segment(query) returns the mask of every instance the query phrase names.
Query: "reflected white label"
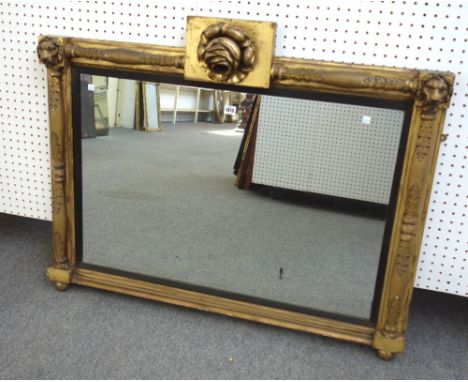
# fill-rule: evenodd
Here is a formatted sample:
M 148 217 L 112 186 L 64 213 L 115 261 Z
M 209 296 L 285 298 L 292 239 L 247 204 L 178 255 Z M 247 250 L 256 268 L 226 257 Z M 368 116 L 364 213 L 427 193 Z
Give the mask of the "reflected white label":
M 371 117 L 369 116 L 364 115 L 362 118 L 362 119 L 361 123 L 364 124 L 370 124 L 371 122 Z
M 224 109 L 224 113 L 227 115 L 232 115 L 236 114 L 236 106 L 229 105 L 225 105 Z

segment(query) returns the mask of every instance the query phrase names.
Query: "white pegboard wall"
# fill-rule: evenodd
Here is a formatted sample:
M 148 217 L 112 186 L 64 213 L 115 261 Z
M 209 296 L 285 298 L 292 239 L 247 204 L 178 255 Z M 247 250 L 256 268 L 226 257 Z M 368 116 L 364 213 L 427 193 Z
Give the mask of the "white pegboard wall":
M 295 190 L 322 194 L 382 204 L 389 203 L 404 117 L 404 111 L 373 107 L 280 97 L 262 96 L 260 109 L 252 180 L 254 183 Z
M 449 134 L 448 140 L 442 144 L 434 184 L 416 282 L 417 287 L 468 296 L 467 256 L 468 220 L 466 214 L 468 188 L 466 173 L 468 134 L 466 108 L 468 97 L 468 24 L 468 3 L 461 1 L 335 1 L 309 1 L 291 0 L 284 2 L 267 0 L 255 1 L 147 1 L 85 1 L 79 2 L 45 0 L 0 2 L 0 50 L 2 59 L 0 65 L 0 211 L 43 219 L 50 219 L 49 147 L 45 69 L 37 62 L 35 50 L 38 34 L 51 34 L 179 46 L 184 46 L 185 15 L 200 15 L 273 21 L 277 22 L 276 55 L 291 56 L 334 61 L 451 71 L 457 75 L 451 107 L 446 118 L 445 133 Z

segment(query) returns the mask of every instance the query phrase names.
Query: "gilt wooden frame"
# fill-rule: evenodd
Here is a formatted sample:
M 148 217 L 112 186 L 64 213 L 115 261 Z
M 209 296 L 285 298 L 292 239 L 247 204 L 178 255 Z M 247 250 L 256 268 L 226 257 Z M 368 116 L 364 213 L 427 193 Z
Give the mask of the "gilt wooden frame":
M 371 326 L 315 316 L 163 285 L 83 268 L 76 262 L 75 245 L 74 175 L 72 109 L 72 66 L 168 75 L 183 79 L 186 54 L 184 48 L 50 36 L 40 36 L 38 47 L 39 60 L 47 66 L 49 107 L 52 191 L 53 263 L 47 270 L 47 276 L 60 291 L 72 284 L 78 284 L 231 316 L 373 346 L 381 358 L 390 359 L 396 353 L 403 351 L 405 334 L 417 262 L 444 119 L 452 91 L 455 76 L 450 73 L 347 64 L 279 57 L 274 57 L 270 70 L 270 89 L 281 88 L 318 93 L 373 97 L 377 99 L 407 101 L 412 103 L 412 113 L 404 156 L 388 253 L 376 323 Z M 206 82 L 214 82 L 207 77 Z

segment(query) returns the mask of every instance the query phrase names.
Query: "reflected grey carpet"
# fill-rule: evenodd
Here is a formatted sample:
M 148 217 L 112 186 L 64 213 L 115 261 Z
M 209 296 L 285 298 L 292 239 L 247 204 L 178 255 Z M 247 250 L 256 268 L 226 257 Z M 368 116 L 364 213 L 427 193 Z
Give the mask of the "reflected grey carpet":
M 84 261 L 88 263 L 236 293 L 365 319 L 369 319 L 384 228 L 384 221 L 280 200 L 259 193 L 236 189 L 232 171 L 242 134 L 233 135 L 233 127 L 208 123 L 167 125 L 162 132 L 148 133 L 125 129 L 111 129 L 109 136 L 82 140 Z
M 51 223 L 0 214 L 0 378 L 55 379 L 126 379 L 130 378 L 177 379 L 193 378 L 198 379 L 287 379 L 345 378 L 354 379 L 443 379 L 460 379 L 468 375 L 467 351 L 468 347 L 468 299 L 419 290 L 415 291 L 410 318 L 406 352 L 389 362 L 380 361 L 370 348 L 353 344 L 230 318 L 75 286 L 64 292 L 56 292 L 45 278 L 45 267 L 51 262 Z

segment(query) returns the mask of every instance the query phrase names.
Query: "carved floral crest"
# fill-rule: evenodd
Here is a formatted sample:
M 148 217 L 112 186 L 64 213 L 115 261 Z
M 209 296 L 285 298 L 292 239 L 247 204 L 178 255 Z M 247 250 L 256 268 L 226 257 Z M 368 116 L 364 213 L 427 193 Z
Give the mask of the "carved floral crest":
M 236 83 L 241 82 L 253 68 L 255 60 L 255 46 L 253 42 L 245 32 L 239 27 L 231 23 L 217 23 L 210 26 L 203 31 L 201 35 L 197 54 L 198 60 L 204 62 L 207 67 L 207 73 L 210 78 L 217 81 Z

